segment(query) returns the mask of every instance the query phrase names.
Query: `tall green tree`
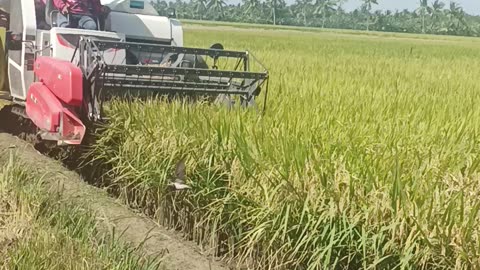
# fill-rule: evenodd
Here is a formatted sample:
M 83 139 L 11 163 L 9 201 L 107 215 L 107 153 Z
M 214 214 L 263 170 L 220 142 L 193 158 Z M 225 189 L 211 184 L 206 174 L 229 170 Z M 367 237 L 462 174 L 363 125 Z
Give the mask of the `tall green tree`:
M 207 10 L 207 0 L 192 0 L 193 6 L 193 10 L 195 14 L 195 18 L 202 20 L 203 20 L 205 14 Z
M 166 11 L 168 8 L 168 3 L 166 1 L 162 1 L 158 0 L 156 2 L 152 2 L 152 4 L 157 11 L 160 15 L 166 15 Z
M 370 30 L 371 18 L 371 12 L 374 5 L 378 5 L 378 0 L 362 0 L 363 3 L 362 8 L 363 9 L 366 11 L 367 15 L 366 30 L 368 31 Z
M 362 0 L 362 5 L 350 12 L 341 8 L 343 0 L 297 0 L 292 4 L 287 5 L 286 0 L 243 0 L 238 4 L 225 5 L 226 0 L 150 0 L 160 15 L 166 15 L 167 8 L 176 8 L 178 19 L 199 19 L 216 20 L 221 19 L 225 21 L 240 22 L 279 24 L 286 25 L 299 25 L 317 27 L 328 27 L 348 29 L 361 29 L 396 32 L 423 33 L 475 36 L 480 36 L 480 16 L 467 15 L 460 5 L 454 2 L 447 6 L 444 4 L 445 0 L 417 0 L 420 5 L 418 9 L 414 12 L 407 10 L 393 12 L 389 11 L 372 11 L 379 0 Z M 430 5 L 427 1 L 433 1 Z
M 243 3 L 244 9 L 244 14 L 247 18 L 252 19 L 259 13 L 261 2 L 260 4 L 260 0 L 244 0 L 244 5 Z
M 420 16 L 422 21 L 422 33 L 425 33 L 426 27 L 426 17 L 428 13 L 431 13 L 431 9 L 428 4 L 427 0 L 420 0 L 419 7 L 416 11 Z
M 224 6 L 227 4 L 222 0 L 210 0 L 207 5 L 207 9 L 210 14 L 213 14 L 213 17 L 217 19 L 220 19 L 224 17 Z
M 465 15 L 466 15 L 463 9 L 458 3 L 454 2 L 450 2 L 449 10 L 447 8 L 446 13 L 449 20 L 449 29 L 448 31 L 450 34 L 455 33 L 460 33 L 464 34 L 468 32 L 470 32 L 470 27 L 466 21 L 465 19 Z
M 272 20 L 273 25 L 276 25 L 277 23 L 277 6 L 278 8 L 277 0 L 266 0 L 266 3 L 269 8 Z
M 295 11 L 297 15 L 297 18 L 301 18 L 303 21 L 303 26 L 308 26 L 309 23 L 307 17 L 309 17 L 309 12 L 313 11 L 312 10 L 312 4 L 311 0 L 296 0 L 296 6 Z
M 321 27 L 324 29 L 327 16 L 336 11 L 337 6 L 340 2 L 337 0 L 316 0 L 315 4 L 314 5 L 315 7 L 314 14 L 319 15 L 322 17 L 322 22 Z
M 434 32 L 439 31 L 440 26 L 441 22 L 442 14 L 443 16 L 444 12 L 445 3 L 439 0 L 435 0 L 432 4 L 431 9 L 431 22 L 432 20 L 431 27 L 431 31 Z

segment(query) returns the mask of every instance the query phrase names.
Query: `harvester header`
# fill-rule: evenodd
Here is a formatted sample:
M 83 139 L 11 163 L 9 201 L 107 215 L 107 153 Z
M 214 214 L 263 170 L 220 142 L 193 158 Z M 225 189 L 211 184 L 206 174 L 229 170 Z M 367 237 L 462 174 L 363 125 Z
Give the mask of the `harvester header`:
M 140 0 L 104 0 L 102 9 L 109 12 L 97 16 L 93 13 L 76 15 L 58 9 L 52 0 L 47 0 L 43 9 L 32 0 L 12 0 L 8 2 L 10 17 L 7 45 L 10 94 L 17 106 L 14 111 L 32 120 L 38 128 L 40 137 L 45 140 L 53 140 L 61 144 L 80 144 L 85 133 L 86 121 L 97 121 L 105 119 L 102 108 L 104 103 L 114 97 L 126 98 L 135 101 L 135 97 L 150 97 L 187 98 L 191 100 L 201 100 L 217 101 L 231 105 L 237 103 L 245 107 L 254 105 L 255 99 L 268 84 L 269 74 L 265 67 L 247 51 L 226 50 L 217 42 L 209 48 L 195 48 L 183 47 L 183 30 L 179 21 L 174 18 L 175 12 L 171 12 L 171 16 L 160 16 L 149 2 Z M 74 26 L 77 16 L 87 16 L 91 27 L 96 25 L 96 29 L 81 29 Z
M 81 38 L 74 58 L 78 59 L 78 64 L 86 78 L 87 85 L 92 97 L 98 97 L 90 99 L 89 114 L 96 120 L 102 119 L 101 106 L 97 101 L 101 102 L 113 96 L 122 96 L 133 93 L 137 94 L 194 97 L 209 97 L 220 98 L 228 102 L 233 102 L 233 96 L 240 96 L 239 100 L 244 107 L 253 104 L 255 98 L 260 92 L 261 88 L 268 79 L 268 71 L 246 51 L 230 51 L 222 50 L 220 44 L 216 44 L 209 49 L 191 48 L 156 44 L 125 42 L 105 41 L 86 38 Z M 261 71 L 257 72 L 250 71 L 252 66 Z M 111 55 L 105 58 L 106 53 Z

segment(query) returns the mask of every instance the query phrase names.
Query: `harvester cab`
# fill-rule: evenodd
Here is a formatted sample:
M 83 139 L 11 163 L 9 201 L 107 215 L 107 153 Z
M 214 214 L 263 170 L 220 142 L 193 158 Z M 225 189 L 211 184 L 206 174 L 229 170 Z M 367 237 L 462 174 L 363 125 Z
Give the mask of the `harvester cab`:
M 60 12 L 54 8 L 53 0 L 47 0 L 45 11 L 46 29 L 37 25 L 34 0 L 10 0 L 10 33 L 7 41 L 9 85 L 11 98 L 18 106 L 15 111 L 27 118 L 31 119 L 38 128 L 40 137 L 45 140 L 57 141 L 60 145 L 81 144 L 86 131 L 85 122 L 103 120 L 103 103 L 113 97 L 128 98 L 143 96 L 187 97 L 196 99 L 200 97 L 230 103 L 237 100 L 243 107 L 253 105 L 262 88 L 268 84 L 268 71 L 247 51 L 226 51 L 221 44 L 215 44 L 209 49 L 183 47 L 183 30 L 179 21 L 169 16 L 160 16 L 148 0 L 105 0 L 101 2 L 112 10 L 105 18 L 97 18 L 98 30 L 87 30 L 71 28 L 59 28 L 56 23 Z

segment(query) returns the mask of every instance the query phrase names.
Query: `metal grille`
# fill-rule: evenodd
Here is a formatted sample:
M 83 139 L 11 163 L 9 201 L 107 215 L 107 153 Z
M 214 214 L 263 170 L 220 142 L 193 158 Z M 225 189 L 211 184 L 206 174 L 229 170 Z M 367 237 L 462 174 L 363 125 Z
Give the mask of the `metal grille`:
M 143 43 L 104 41 L 95 40 L 87 38 L 81 38 L 73 59 L 76 59 L 85 76 L 87 89 L 85 97 L 88 103 L 89 116 L 95 120 L 102 119 L 101 109 L 103 101 L 114 96 L 149 95 L 186 96 L 204 96 L 215 97 L 222 96 L 231 98 L 238 96 L 243 106 L 253 105 L 255 97 L 259 95 L 263 85 L 268 85 L 268 71 L 249 52 L 224 50 L 220 48 L 204 49 L 180 47 Z M 109 53 L 109 58 L 105 55 Z

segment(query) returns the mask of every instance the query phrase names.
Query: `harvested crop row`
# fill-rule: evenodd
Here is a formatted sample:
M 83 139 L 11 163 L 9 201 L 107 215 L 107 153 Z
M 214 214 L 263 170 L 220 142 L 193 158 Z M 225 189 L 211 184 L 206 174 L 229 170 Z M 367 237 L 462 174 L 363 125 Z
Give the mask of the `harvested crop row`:
M 112 104 L 109 110 L 111 121 L 92 151 L 96 157 L 109 164 L 112 182 L 105 182 L 132 206 L 140 208 L 164 223 L 181 230 L 206 248 L 215 248 L 215 252 L 252 269 L 325 269 L 393 268 L 456 269 L 480 267 L 479 185 L 480 117 L 477 68 L 480 64 L 480 43 L 467 39 L 460 41 L 411 40 L 400 37 L 387 38 L 274 31 L 213 31 L 206 29 L 187 33 L 187 45 L 206 45 L 207 41 L 219 40 L 230 48 L 251 48 L 270 68 L 272 76 L 268 112 L 263 116 L 252 110 L 231 110 L 205 105 L 167 104 L 157 101 Z M 192 190 L 174 194 L 167 191 L 167 185 L 174 175 L 175 163 L 185 159 L 187 180 Z
M 1 256 L 0 268 L 5 269 L 144 269 L 161 269 L 158 262 L 134 254 L 136 250 L 116 241 L 113 236 L 101 233 L 96 228 L 97 223 L 93 215 L 86 207 L 60 200 L 58 196 L 52 196 L 53 192 L 45 192 L 43 180 L 23 167 L 21 163 L 12 155 L 8 163 L 0 168 L 0 258 Z

